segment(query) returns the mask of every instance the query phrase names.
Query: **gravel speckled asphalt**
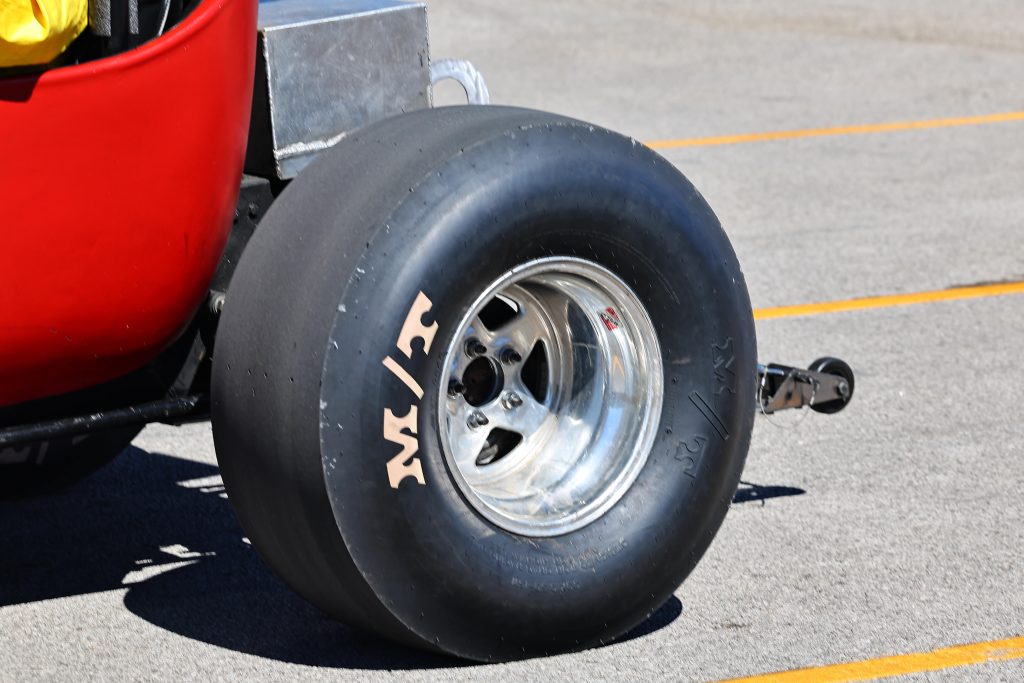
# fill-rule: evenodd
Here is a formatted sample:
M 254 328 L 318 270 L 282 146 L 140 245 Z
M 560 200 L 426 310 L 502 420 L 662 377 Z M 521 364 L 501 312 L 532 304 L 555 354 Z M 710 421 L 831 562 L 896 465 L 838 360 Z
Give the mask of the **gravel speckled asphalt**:
M 1021 424 L 1024 294 L 758 322 L 761 359 L 800 364 L 826 354 L 846 358 L 857 371 L 857 397 L 848 410 L 834 417 L 794 414 L 759 420 L 737 501 L 703 562 L 670 602 L 622 642 L 582 653 L 493 666 L 468 665 L 391 646 L 328 620 L 284 588 L 247 547 L 220 487 L 208 425 L 147 428 L 121 459 L 79 487 L 47 499 L 0 504 L 0 680 L 378 680 L 711 680 L 931 650 L 952 645 L 1024 636 L 1024 428 Z M 1011 0 L 816 3 L 793 1 L 496 3 L 483 0 L 430 0 L 433 55 L 469 57 L 486 73 L 494 101 L 559 111 L 648 141 L 979 115 L 1024 110 L 1024 4 Z M 741 258 L 755 308 L 1024 279 L 1024 121 L 988 125 L 664 150 L 717 211 Z M 908 676 L 907 680 L 1024 681 L 1024 658 Z

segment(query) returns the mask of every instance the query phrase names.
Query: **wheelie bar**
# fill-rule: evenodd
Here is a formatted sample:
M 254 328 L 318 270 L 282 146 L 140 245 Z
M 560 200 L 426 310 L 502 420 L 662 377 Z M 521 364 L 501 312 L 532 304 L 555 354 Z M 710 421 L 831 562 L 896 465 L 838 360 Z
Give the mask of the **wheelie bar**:
M 773 363 L 758 366 L 758 406 L 762 413 L 771 414 L 781 410 L 808 407 L 820 413 L 835 413 L 846 407 L 853 395 L 854 379 L 852 371 L 846 363 L 836 358 L 823 358 L 815 361 L 807 370 Z

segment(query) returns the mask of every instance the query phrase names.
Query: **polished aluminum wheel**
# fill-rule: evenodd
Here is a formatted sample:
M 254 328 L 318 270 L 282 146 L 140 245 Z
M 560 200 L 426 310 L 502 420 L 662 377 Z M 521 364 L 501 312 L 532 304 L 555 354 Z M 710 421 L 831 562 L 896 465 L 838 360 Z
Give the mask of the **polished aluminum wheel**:
M 623 281 L 602 266 L 578 258 L 554 257 L 529 262 L 501 276 L 479 296 L 459 325 L 446 353 L 438 413 L 444 453 L 455 481 L 468 501 L 488 520 L 511 532 L 529 536 L 553 536 L 576 530 L 598 519 L 626 493 L 644 466 L 657 431 L 663 396 L 663 373 L 660 350 L 652 322 L 641 302 Z

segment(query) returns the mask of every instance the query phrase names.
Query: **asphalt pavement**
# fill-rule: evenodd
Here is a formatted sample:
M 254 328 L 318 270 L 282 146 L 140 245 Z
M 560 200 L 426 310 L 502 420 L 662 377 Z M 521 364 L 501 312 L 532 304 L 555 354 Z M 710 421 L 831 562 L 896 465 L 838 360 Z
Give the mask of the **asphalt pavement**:
M 52 680 L 713 680 L 865 660 L 1024 636 L 1024 374 L 1024 293 L 763 320 L 756 326 L 761 359 L 803 365 L 824 354 L 845 358 L 857 372 L 856 400 L 841 415 L 788 414 L 758 419 L 744 479 L 724 526 L 696 572 L 649 621 L 616 644 L 575 654 L 499 665 L 470 665 L 389 645 L 329 620 L 286 589 L 253 555 L 222 493 L 208 425 L 148 427 L 121 458 L 80 486 L 49 498 L 0 504 L 0 681 Z M 673 2 L 430 0 L 433 56 L 469 58 L 485 72 L 494 102 L 551 110 L 611 128 L 655 145 L 694 182 L 721 219 L 740 257 L 755 308 L 911 293 L 1024 278 L 1024 120 L 881 129 L 875 124 L 958 119 L 1024 110 L 1024 5 L 1016 0 L 877 2 L 792 0 Z M 1024 680 L 1024 658 L 911 674 L 906 680 Z M 683 146 L 672 140 L 868 126 L 836 134 Z M 437 101 L 454 101 L 456 94 L 446 85 Z

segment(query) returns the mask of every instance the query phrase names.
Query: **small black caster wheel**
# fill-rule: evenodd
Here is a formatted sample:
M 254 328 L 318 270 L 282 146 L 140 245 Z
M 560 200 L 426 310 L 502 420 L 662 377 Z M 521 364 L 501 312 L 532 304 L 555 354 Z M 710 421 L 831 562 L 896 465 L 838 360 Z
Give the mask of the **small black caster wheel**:
M 825 414 L 834 414 L 844 409 L 852 398 L 854 391 L 854 375 L 852 370 L 846 362 L 834 357 L 823 357 L 812 362 L 807 369 L 813 372 L 836 375 L 845 379 L 847 389 L 845 398 L 832 400 L 820 403 L 814 403 L 810 406 L 814 411 Z

